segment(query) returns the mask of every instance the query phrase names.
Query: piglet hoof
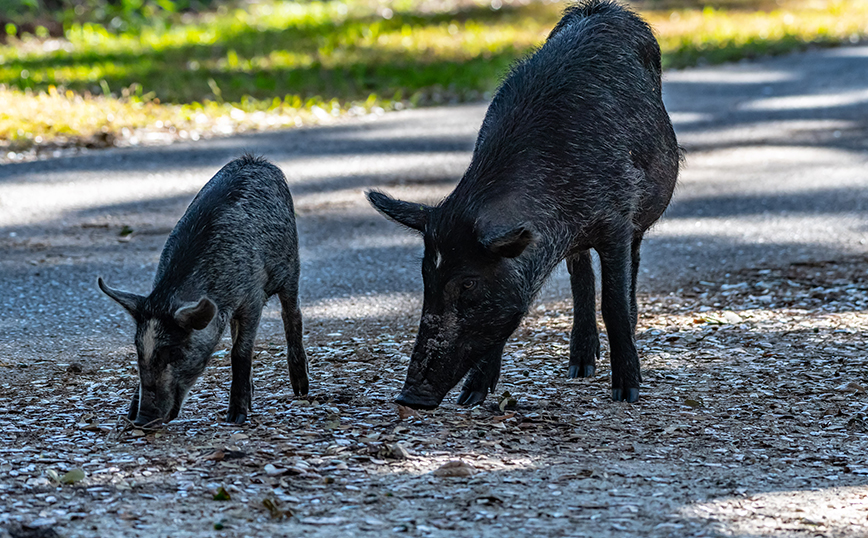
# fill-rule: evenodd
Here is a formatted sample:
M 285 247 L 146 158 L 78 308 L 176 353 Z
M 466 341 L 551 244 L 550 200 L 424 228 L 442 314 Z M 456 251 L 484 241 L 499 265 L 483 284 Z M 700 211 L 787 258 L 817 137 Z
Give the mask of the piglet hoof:
M 625 401 L 628 403 L 633 403 L 639 400 L 639 388 L 630 388 L 625 390 L 616 388 L 612 390 L 612 397 L 613 401 Z
M 227 416 L 226 422 L 239 425 L 245 423 L 247 415 L 243 413 L 234 413 L 230 412 Z
M 587 365 L 583 366 L 577 365 L 572 365 L 569 367 L 568 376 L 569 379 L 594 377 L 595 372 L 595 365 Z
M 292 380 L 292 384 L 293 390 L 295 396 L 303 396 L 308 394 L 309 387 L 309 383 L 307 379 L 300 381 Z
M 486 396 L 486 392 L 476 391 L 462 390 L 457 401 L 459 405 L 469 406 L 473 406 L 477 405 L 481 403 L 485 400 Z

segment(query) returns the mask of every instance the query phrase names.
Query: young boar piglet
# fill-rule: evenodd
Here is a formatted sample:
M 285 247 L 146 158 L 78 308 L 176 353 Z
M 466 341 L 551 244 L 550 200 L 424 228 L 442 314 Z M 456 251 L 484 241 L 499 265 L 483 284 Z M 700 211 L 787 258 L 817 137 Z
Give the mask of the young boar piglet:
M 138 357 L 139 385 L 127 415 L 137 425 L 158 425 L 176 418 L 191 387 L 203 372 L 228 323 L 231 329 L 232 343 L 231 357 L 232 375 L 227 422 L 241 424 L 246 420 L 252 401 L 251 366 L 255 338 L 263 307 L 270 296 L 277 294 L 280 300 L 286 338 L 290 382 L 296 395 L 308 392 L 308 368 L 302 341 L 302 319 L 298 304 L 299 263 L 297 234 L 292 199 L 283 173 L 264 159 L 245 155 L 222 168 L 198 193 L 168 238 L 160 258 L 152 292 L 146 297 L 108 287 L 100 277 L 99 288 L 129 312 L 136 323 L 135 344 Z
M 400 201 L 379 192 L 368 192 L 369 202 L 384 215 L 422 234 L 425 243 L 422 267 L 424 294 L 420 325 L 406 380 L 397 403 L 418 408 L 433 408 L 467 374 L 458 402 L 467 405 L 479 404 L 497 384 L 505 341 L 515 330 L 544 281 L 561 260 L 567 260 L 575 308 L 568 377 L 592 377 L 600 348 L 595 316 L 595 283 L 589 248 L 600 254 L 602 273 L 602 312 L 610 343 L 613 400 L 633 402 L 639 398 L 640 370 L 634 335 L 637 316 L 635 294 L 640 244 L 647 229 L 662 215 L 670 200 L 678 173 L 680 153 L 671 123 L 661 98 L 660 49 L 648 25 L 635 14 L 609 0 L 589 0 L 570 6 L 537 53 L 515 66 L 494 95 L 480 130 L 469 167 L 454 191 L 435 207 Z

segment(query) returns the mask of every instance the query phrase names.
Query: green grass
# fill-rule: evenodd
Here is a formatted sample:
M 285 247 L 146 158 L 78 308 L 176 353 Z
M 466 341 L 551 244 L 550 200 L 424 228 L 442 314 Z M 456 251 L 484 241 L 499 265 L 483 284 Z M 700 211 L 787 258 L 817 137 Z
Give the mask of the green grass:
M 238 102 L 245 96 L 262 99 L 289 94 L 345 99 L 363 99 L 373 92 L 390 96 L 399 90 L 410 93 L 437 85 L 451 86 L 458 92 L 489 90 L 512 60 L 535 44 L 557 17 L 557 10 L 546 10 L 546 24 L 535 22 L 523 29 L 523 19 L 534 15 L 532 10 L 508 10 L 497 14 L 486 8 L 465 9 L 458 18 L 439 13 L 395 12 L 389 20 L 377 14 L 374 6 L 355 5 L 351 8 L 339 2 L 256 4 L 248 12 L 237 10 L 220 14 L 208 14 L 191 23 L 144 29 L 140 33 L 115 35 L 95 24 L 75 25 L 66 33 L 70 50 L 44 51 L 26 47 L 0 48 L 0 82 L 19 89 L 46 90 L 53 85 L 81 92 L 102 93 L 105 85 L 115 91 L 141 82 L 163 102 L 189 103 L 206 99 Z
M 137 129 L 188 133 L 192 138 L 237 129 L 261 129 L 323 121 L 340 114 L 477 99 L 494 89 L 511 63 L 540 44 L 559 17 L 563 4 L 506 2 L 496 10 L 480 0 L 465 0 L 456 8 L 427 9 L 420 0 L 398 0 L 386 11 L 375 1 L 324 1 L 302 2 L 274 1 L 196 15 L 176 15 L 156 19 L 154 25 L 113 33 L 96 24 L 70 24 L 63 40 L 13 39 L 0 48 L 0 145 L 13 149 L 53 142 L 70 143 L 127 138 Z M 761 0 L 721 0 L 721 9 L 695 7 L 695 0 L 651 0 L 636 4 L 658 33 L 666 67 L 681 67 L 784 52 L 812 43 L 829 45 L 868 35 L 868 0 L 762 0 L 765 11 L 749 10 Z

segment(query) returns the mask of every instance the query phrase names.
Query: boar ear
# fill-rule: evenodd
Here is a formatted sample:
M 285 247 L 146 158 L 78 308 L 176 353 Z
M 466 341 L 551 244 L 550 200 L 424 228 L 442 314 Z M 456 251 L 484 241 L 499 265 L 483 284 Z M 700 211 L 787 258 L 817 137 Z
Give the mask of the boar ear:
M 202 297 L 197 303 L 189 303 L 177 309 L 174 314 L 174 318 L 180 327 L 186 330 L 201 330 L 208 326 L 210 322 L 216 314 L 217 310 L 216 304 L 206 297 Z
M 521 224 L 511 228 L 495 228 L 481 235 L 480 243 L 490 252 L 496 255 L 508 258 L 514 258 L 520 255 L 531 242 L 533 240 L 534 234 L 526 224 Z
M 413 203 L 395 199 L 381 192 L 375 191 L 369 191 L 365 194 L 368 200 L 374 208 L 387 217 L 407 227 L 420 232 L 423 232 L 428 222 L 430 212 L 432 208 L 423 204 Z
M 139 295 L 114 289 L 107 286 L 100 276 L 98 279 L 98 286 L 104 293 L 123 307 L 135 318 L 140 310 L 144 297 Z

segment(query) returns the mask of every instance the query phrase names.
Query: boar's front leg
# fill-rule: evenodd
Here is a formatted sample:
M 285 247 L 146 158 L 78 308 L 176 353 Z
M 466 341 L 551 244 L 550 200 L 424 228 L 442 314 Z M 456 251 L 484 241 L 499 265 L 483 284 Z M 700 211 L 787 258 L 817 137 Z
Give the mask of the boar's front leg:
M 602 269 L 602 312 L 610 343 L 610 357 L 612 369 L 612 398 L 616 401 L 634 402 L 638 400 L 641 377 L 638 356 L 634 341 L 631 296 L 632 257 L 631 240 L 612 243 L 599 250 Z
M 254 315 L 238 316 L 231 320 L 233 343 L 231 354 L 232 380 L 230 391 L 229 408 L 227 416 L 227 422 L 238 424 L 244 423 L 251 408 L 252 396 L 251 371 L 255 337 L 261 314 L 261 312 Z
M 567 267 L 569 272 L 573 299 L 574 320 L 570 340 L 570 364 L 568 372 L 568 378 L 591 377 L 595 374 L 595 365 L 600 353 L 600 344 L 596 321 L 595 279 L 590 252 L 586 250 L 567 258 Z
M 128 414 L 128 420 L 133 421 L 137 418 L 138 414 L 140 399 L 140 392 L 141 386 L 138 382 L 136 389 L 132 398 Z
M 473 406 L 479 404 L 484 401 L 489 392 L 494 392 L 499 378 L 502 360 L 503 345 L 496 348 L 491 352 L 481 357 L 479 361 L 473 365 L 466 379 L 461 392 L 457 401 L 458 405 Z

